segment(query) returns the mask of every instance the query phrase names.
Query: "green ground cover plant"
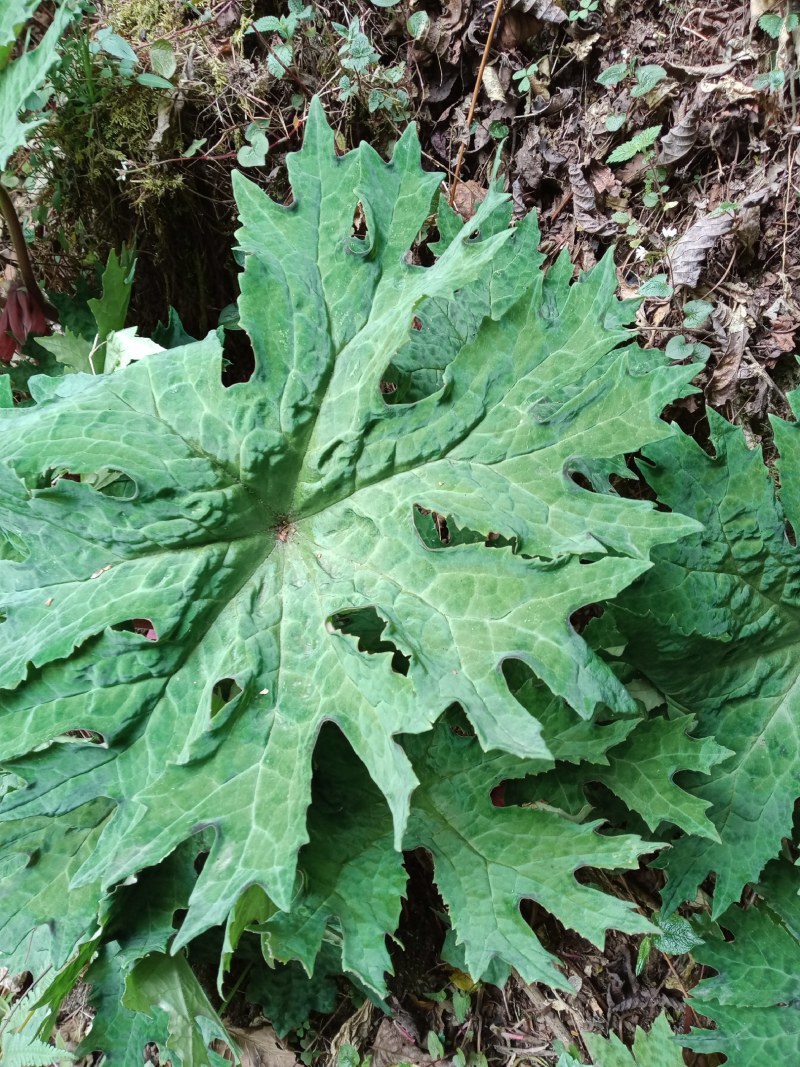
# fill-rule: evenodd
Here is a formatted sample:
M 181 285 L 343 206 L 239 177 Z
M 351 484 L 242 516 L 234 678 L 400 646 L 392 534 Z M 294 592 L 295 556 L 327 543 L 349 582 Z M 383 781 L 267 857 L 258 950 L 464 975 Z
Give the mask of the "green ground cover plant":
M 251 380 L 224 387 L 219 333 L 195 342 L 165 331 L 157 344 L 123 329 L 133 262 L 113 256 L 90 320 L 47 341 L 53 372 L 27 381 L 32 403 L 0 410 L 0 715 L 0 962 L 12 972 L 30 971 L 38 982 L 3 1020 L 2 1047 L 9 1062 L 40 1062 L 56 1007 L 81 976 L 90 986 L 96 1021 L 78 1054 L 99 1050 L 109 1065 L 137 1063 L 149 1041 L 177 1066 L 229 1063 L 237 1054 L 220 1009 L 246 972 L 245 992 L 285 1032 L 313 1007 L 329 1011 L 340 974 L 362 995 L 383 1004 L 407 878 L 403 852 L 427 851 L 463 969 L 475 980 L 500 981 L 504 971 L 569 990 L 564 974 L 519 910 L 529 900 L 598 946 L 610 929 L 657 938 L 664 932 L 600 877 L 651 861 L 668 870 L 659 922 L 681 907 L 692 918 L 712 898 L 694 955 L 719 973 L 696 988 L 696 1010 L 718 1026 L 681 1037 L 692 1048 L 723 1052 L 734 1067 L 797 1054 L 797 887 L 792 817 L 800 786 L 797 744 L 797 425 L 775 420 L 780 488 L 737 430 L 713 414 L 710 452 L 659 417 L 666 404 L 690 392 L 698 366 L 631 342 L 637 301 L 618 301 L 612 256 L 576 280 L 566 254 L 545 271 L 534 214 L 511 227 L 511 200 L 495 182 L 474 217 L 464 223 L 440 194 L 441 175 L 423 171 L 415 128 L 407 128 L 387 164 L 367 145 L 340 156 L 318 100 L 311 103 L 301 151 L 287 157 L 293 204 L 280 206 L 240 173 L 234 178 L 244 259 L 238 317 L 256 356 Z M 680 1062 L 680 1048 L 664 1020 L 632 1048 L 590 1043 L 597 1064 Z M 581 633 L 575 614 L 592 605 L 604 613 Z M 627 491 L 640 474 L 658 503 Z M 216 989 L 198 979 L 198 959 L 216 975 Z

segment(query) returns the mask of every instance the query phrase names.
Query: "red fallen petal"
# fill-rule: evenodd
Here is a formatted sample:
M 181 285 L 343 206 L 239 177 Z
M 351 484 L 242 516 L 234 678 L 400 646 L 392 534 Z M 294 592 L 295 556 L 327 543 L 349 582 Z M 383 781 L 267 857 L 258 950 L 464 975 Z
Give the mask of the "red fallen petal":
M 10 363 L 17 350 L 17 344 L 16 340 L 9 332 L 9 317 L 5 308 L 0 314 L 0 361 Z
M 11 334 L 19 343 L 23 343 L 26 336 L 25 323 L 26 316 L 22 292 L 17 288 L 12 286 L 8 293 L 5 307 L 5 311 L 8 321 L 7 332 Z
M 0 362 L 10 363 L 17 350 L 17 341 L 5 331 L 0 336 Z

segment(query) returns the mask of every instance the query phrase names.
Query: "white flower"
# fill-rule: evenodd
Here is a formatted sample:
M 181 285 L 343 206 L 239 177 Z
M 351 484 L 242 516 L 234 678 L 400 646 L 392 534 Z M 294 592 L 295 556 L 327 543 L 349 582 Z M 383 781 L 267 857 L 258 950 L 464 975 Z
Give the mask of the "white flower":
M 673 226 L 664 226 L 661 231 L 662 235 L 666 238 L 672 238 L 677 236 L 677 228 Z
M 643 260 L 647 256 L 647 251 L 642 244 L 635 249 L 634 256 L 635 261 L 639 262 Z

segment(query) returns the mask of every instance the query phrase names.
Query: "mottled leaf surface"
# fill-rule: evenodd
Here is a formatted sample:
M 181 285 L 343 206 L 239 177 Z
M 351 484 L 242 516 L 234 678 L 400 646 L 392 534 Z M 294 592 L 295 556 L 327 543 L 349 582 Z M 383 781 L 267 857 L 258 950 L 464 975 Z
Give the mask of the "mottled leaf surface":
M 624 654 L 679 707 L 696 715 L 700 736 L 712 736 L 734 754 L 714 766 L 708 778 L 682 778 L 682 784 L 710 807 L 708 813 L 720 837 L 694 835 L 678 839 L 663 859 L 670 878 L 664 895 L 665 911 L 690 898 L 709 872 L 715 871 L 714 914 L 719 915 L 738 897 L 745 882 L 756 881 L 765 863 L 779 852 L 782 838 L 791 834 L 793 808 L 800 791 L 800 693 L 797 668 L 800 643 L 800 557 L 786 535 L 786 518 L 797 524 L 797 429 L 777 422 L 776 439 L 781 449 L 785 513 L 759 451 L 748 451 L 741 432 L 710 411 L 715 457 L 707 455 L 690 439 L 677 432 L 672 439 L 648 449 L 644 474 L 665 504 L 705 523 L 705 531 L 657 553 L 658 563 L 615 607 L 613 615 L 629 642 Z
M 698 1013 L 711 1019 L 717 1025 L 715 1030 L 695 1029 L 680 1042 L 698 1052 L 724 1052 L 729 1067 L 770 1067 L 776 1063 L 798 1062 L 800 1051 L 800 945 L 794 931 L 781 920 L 781 911 L 797 912 L 797 878 L 773 876 L 770 895 L 757 906 L 744 910 L 735 905 L 719 921 L 733 936 L 734 942 L 710 941 L 693 952 L 697 960 L 718 972 L 715 977 L 702 981 L 692 992 L 693 1005 Z
M 636 1027 L 633 1045 L 629 1050 L 613 1032 L 607 1039 L 595 1034 L 584 1034 L 583 1039 L 592 1057 L 593 1067 L 657 1067 L 683 1067 L 684 1063 L 682 1052 L 671 1030 L 665 1015 L 659 1015 L 648 1032 Z
M 393 849 L 428 847 L 471 968 L 501 957 L 530 976 L 554 973 L 517 911 L 520 897 L 529 894 L 594 941 L 611 925 L 633 922 L 627 910 L 572 879 L 576 865 L 627 866 L 639 855 L 635 839 L 604 839 L 588 825 L 565 835 L 558 815 L 492 812 L 486 789 L 516 761 L 549 759 L 538 723 L 510 692 L 501 665 L 517 659 L 581 717 L 634 713 L 637 702 L 568 622 L 577 608 L 613 597 L 649 568 L 651 550 L 698 528 L 694 520 L 581 487 L 570 474 L 608 463 L 670 433 L 658 412 L 687 386 L 695 370 L 628 344 L 633 306 L 616 301 L 612 258 L 571 284 L 572 265 L 563 257 L 544 277 L 533 216 L 511 229 L 509 199 L 493 189 L 469 224 L 446 215 L 434 265 L 417 267 L 412 250 L 431 210 L 441 177 L 422 171 L 416 134 L 408 129 L 385 164 L 367 145 L 340 157 L 317 103 L 310 110 L 302 151 L 287 159 L 295 202 L 284 208 L 240 175 L 235 181 L 245 262 L 238 310 L 257 357 L 252 380 L 223 388 L 218 336 L 147 356 L 114 373 L 31 379 L 32 406 L 0 413 L 0 578 L 3 643 L 0 754 L 5 771 L 0 823 L 2 862 L 26 874 L 7 887 L 0 950 L 14 952 L 32 930 L 45 930 L 57 966 L 83 937 L 94 935 L 103 896 L 192 840 L 209 849 L 170 952 L 228 919 L 241 896 L 257 885 L 280 911 L 294 912 L 298 852 L 307 842 L 313 760 L 326 761 L 317 739 L 324 722 L 336 725 L 381 793 Z M 354 947 L 364 928 L 390 925 L 401 875 L 393 872 L 372 915 L 341 896 L 335 912 L 352 935 L 347 963 L 374 980 L 385 960 L 379 948 Z M 461 706 L 474 736 L 468 753 L 416 741 L 453 702 Z M 155 994 L 180 975 L 152 952 L 136 965 L 137 987 Z M 513 869 L 493 845 L 525 831 L 538 843 Z M 298 954 L 311 953 L 320 926 L 311 904 L 306 926 L 282 933 Z M 48 844 L 28 847 L 27 833 L 72 842 L 55 879 Z M 341 621 L 372 612 L 384 651 Z M 342 879 L 321 856 L 315 884 L 326 901 Z M 382 873 L 398 861 L 370 851 L 366 820 L 360 857 Z M 458 537 L 431 537 L 435 516 L 447 516 Z M 438 355 L 441 316 L 454 325 Z M 490 752 L 493 772 L 469 773 Z M 481 795 L 484 811 L 473 816 L 466 798 Z M 391 385 L 407 390 L 407 402 L 392 403 Z M 366 235 L 352 234 L 355 214 L 366 219 Z M 181 1049 L 199 1040 L 182 1025 Z

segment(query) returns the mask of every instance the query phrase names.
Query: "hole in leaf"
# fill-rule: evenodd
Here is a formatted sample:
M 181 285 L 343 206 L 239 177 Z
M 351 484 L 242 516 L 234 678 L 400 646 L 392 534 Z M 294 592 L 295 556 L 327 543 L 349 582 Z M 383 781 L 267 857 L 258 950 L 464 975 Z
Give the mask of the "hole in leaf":
M 453 548 L 462 545 L 481 544 L 489 548 L 510 548 L 514 553 L 517 549 L 517 538 L 507 538 L 493 531 L 484 534 L 466 527 L 459 527 L 452 518 L 426 508 L 419 504 L 415 504 L 413 510 L 413 519 L 417 532 L 425 547 L 433 549 Z
M 112 630 L 120 632 L 132 632 L 144 637 L 148 640 L 154 642 L 158 640 L 158 635 L 153 623 L 150 619 L 144 618 L 136 618 L 111 625 Z
M 60 481 L 64 481 L 81 482 L 81 476 L 69 471 L 64 468 L 47 468 L 42 474 L 37 483 L 36 489 L 44 489 L 56 487 Z
M 331 616 L 329 623 L 331 628 L 341 633 L 358 638 L 358 650 L 370 654 L 390 654 L 392 671 L 407 676 L 411 658 L 406 655 L 392 642 L 383 638 L 382 635 L 387 623 L 372 606 L 338 613 Z
M 6 560 L 14 562 L 23 562 L 28 559 L 30 552 L 27 545 L 21 539 L 11 532 L 0 532 L 0 560 Z
M 241 694 L 243 690 L 233 678 L 226 678 L 217 682 L 212 689 L 211 702 L 211 718 L 213 719 L 223 707 Z
M 72 740 L 76 740 L 90 744 L 104 747 L 107 743 L 105 736 L 97 731 L 84 729 L 70 730 L 64 736 Z
M 576 610 L 570 617 L 569 621 L 574 631 L 578 634 L 582 634 L 592 620 L 603 616 L 605 608 L 599 603 L 593 603 L 584 606 Z
M 446 517 L 419 504 L 414 504 L 413 517 L 416 531 L 427 548 L 439 548 L 446 547 L 450 542 L 450 532 Z
M 53 468 L 44 472 L 36 487 L 39 491 L 58 487 L 60 483 L 68 482 L 79 483 L 103 495 L 122 501 L 134 500 L 138 494 L 138 486 L 135 480 L 122 471 L 112 468 L 101 468 L 96 471 L 77 473 L 61 468 Z
M 443 315 L 442 308 L 426 301 L 410 319 L 407 339 L 391 362 L 385 368 L 381 377 L 381 392 L 387 405 L 402 405 L 416 403 L 438 392 L 443 387 L 445 370 L 465 341 L 463 336 L 453 334 L 453 327 Z
M 367 256 L 371 250 L 372 246 L 363 205 L 359 202 L 355 208 L 348 246 L 348 251 L 354 255 Z
M 223 346 L 222 383 L 226 388 L 234 384 L 246 382 L 254 375 L 256 363 L 255 355 L 250 338 L 244 329 L 232 330 L 225 329 L 224 334 Z
M 566 472 L 571 481 L 572 481 L 581 488 L 587 490 L 592 491 L 593 487 L 590 481 L 582 471 L 571 469 Z
M 123 472 L 111 469 L 104 469 L 82 477 L 81 481 L 103 495 L 119 500 L 134 500 L 138 494 L 138 485 L 133 479 Z
M 142 1059 L 145 1064 L 149 1063 L 155 1065 L 160 1064 L 160 1050 L 158 1044 L 155 1042 L 149 1041 L 143 1046 Z

